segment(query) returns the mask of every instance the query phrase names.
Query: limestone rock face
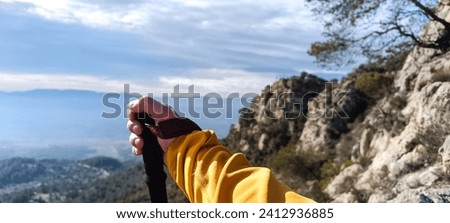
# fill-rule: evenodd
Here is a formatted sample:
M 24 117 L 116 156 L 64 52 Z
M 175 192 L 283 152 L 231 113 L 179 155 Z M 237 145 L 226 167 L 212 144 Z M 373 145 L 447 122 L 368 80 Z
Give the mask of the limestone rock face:
M 440 155 L 442 159 L 442 171 L 448 176 L 450 176 L 450 134 L 446 139 L 443 145 L 442 146 L 439 150 Z
M 432 49 L 415 48 L 408 55 L 401 70 L 388 73 L 393 79 L 389 92 L 385 92 L 379 98 L 371 99 L 355 87 L 355 79 L 348 78 L 338 82 L 329 82 L 305 73 L 300 76 L 278 81 L 264 89 L 260 96 L 254 99 L 251 106 L 242 110 L 239 123 L 230 130 L 230 134 L 224 141 L 227 146 L 236 151 L 244 152 L 254 165 L 267 164 L 276 152 L 288 145 L 294 145 L 296 159 L 288 159 L 296 169 L 291 175 L 278 172 L 276 176 L 295 188 L 301 188 L 298 192 L 309 196 L 317 201 L 336 202 L 450 202 L 450 52 L 442 54 Z M 450 21 L 450 0 L 441 0 L 438 9 L 438 15 Z M 423 36 L 434 39 L 442 28 L 432 21 L 423 31 Z
M 297 145 L 297 151 L 300 153 L 307 153 L 315 155 L 309 159 L 317 159 L 317 161 L 326 160 L 331 156 L 335 155 L 334 146 L 340 139 L 341 134 L 350 131 L 348 124 L 353 122 L 366 108 L 367 104 L 366 97 L 359 92 L 351 85 L 347 83 L 331 86 L 329 84 L 326 90 L 310 101 L 308 108 L 309 108 L 306 123 Z
M 305 117 L 308 110 L 308 100 L 317 96 L 325 87 L 325 80 L 303 72 L 300 76 L 280 80 L 265 88 L 259 96 L 254 98 L 250 107 L 241 110 L 241 115 L 238 124 L 233 127 L 224 142 L 227 146 L 236 151 L 243 152 L 253 164 L 259 165 L 265 162 L 270 155 L 292 141 L 296 142 L 302 132 L 306 119 Z
M 365 194 L 365 199 L 360 201 L 375 202 L 383 202 L 392 201 L 396 202 L 419 201 L 430 191 L 442 190 L 441 184 L 450 186 L 448 181 L 449 177 L 446 169 L 448 146 L 443 142 L 450 134 L 449 116 L 450 102 L 450 82 L 443 83 L 439 82 L 431 84 L 423 88 L 419 94 L 411 93 L 406 110 L 412 111 L 409 122 L 398 136 L 394 136 L 385 130 L 376 132 L 372 138 L 369 146 L 364 146 L 365 155 L 372 161 L 361 174 L 353 175 L 352 181 L 356 183 L 352 186 L 356 194 Z M 333 181 L 328 187 L 341 187 L 346 186 L 337 184 Z M 364 133 L 360 140 L 368 140 Z M 339 194 L 332 195 L 335 199 L 339 198 Z M 370 122 L 371 117 L 366 117 L 366 121 Z M 339 179 L 341 173 L 334 179 Z M 367 141 L 361 144 L 367 145 Z
M 350 176 L 346 170 L 340 172 L 328 186 L 326 190 L 333 201 L 340 202 L 343 196 L 356 198 L 358 202 L 448 202 L 450 197 L 449 153 L 450 131 L 450 52 L 439 56 L 434 50 L 417 48 L 410 53 L 402 69 L 395 74 L 395 86 L 397 90 L 394 95 L 389 95 L 378 101 L 372 108 L 368 110 L 361 125 L 365 127 L 360 136 L 359 159 L 355 161 L 362 164 L 363 170 Z M 450 4 L 446 1 L 441 1 L 439 16 L 446 18 L 450 21 Z M 425 35 L 434 36 L 439 30 L 435 24 L 429 24 L 424 31 Z M 401 97 L 406 102 L 401 107 L 393 106 L 396 97 Z M 346 177 L 346 182 L 342 181 L 342 177 Z M 347 182 L 353 182 L 350 188 Z

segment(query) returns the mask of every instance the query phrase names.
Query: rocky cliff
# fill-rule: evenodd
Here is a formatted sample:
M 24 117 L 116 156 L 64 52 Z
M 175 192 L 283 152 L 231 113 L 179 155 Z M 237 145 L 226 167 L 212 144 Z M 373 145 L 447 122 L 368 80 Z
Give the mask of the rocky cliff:
M 306 114 L 308 110 L 308 100 L 317 96 L 325 88 L 325 80 L 303 72 L 300 77 L 295 77 L 280 80 L 265 88 L 259 96 L 253 99 L 251 106 L 240 111 L 241 115 L 238 123 L 233 127 L 225 140 L 225 144 L 231 148 L 236 148 L 245 153 L 252 163 L 259 165 L 266 162 L 269 154 L 273 153 L 290 142 L 295 142 L 300 137 L 306 121 Z
M 266 165 L 272 168 L 278 177 L 299 192 L 320 201 L 345 202 L 450 202 L 450 52 L 445 53 L 430 49 L 414 48 L 412 51 L 391 59 L 388 63 L 373 64 L 360 67 L 340 81 L 327 82 L 312 75 L 304 73 L 300 76 L 280 80 L 265 88 L 260 96 L 256 97 L 250 107 L 242 110 L 239 123 L 231 129 L 229 135 L 224 141 L 230 148 L 242 152 L 256 165 Z M 432 22 L 423 30 L 423 36 L 435 39 L 441 28 L 438 24 Z M 438 15 L 450 21 L 450 1 L 442 0 L 438 9 Z M 392 64 L 403 65 L 392 68 Z

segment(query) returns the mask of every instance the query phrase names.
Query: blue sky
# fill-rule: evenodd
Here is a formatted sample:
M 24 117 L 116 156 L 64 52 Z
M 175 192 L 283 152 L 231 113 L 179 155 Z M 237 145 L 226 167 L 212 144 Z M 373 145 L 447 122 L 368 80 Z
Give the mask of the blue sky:
M 21 109 L 21 103 L 31 103 L 16 96 L 28 90 L 30 95 L 37 95 L 41 97 L 53 97 L 58 94 L 76 98 L 83 91 L 92 91 L 97 98 L 108 92 L 123 93 L 124 84 L 129 84 L 131 91 L 143 94 L 152 93 L 156 96 L 173 92 L 173 87 L 179 84 L 183 90 L 193 83 L 196 91 L 202 95 L 213 92 L 226 96 L 232 93 L 258 93 L 266 86 L 279 78 L 299 74 L 302 70 L 314 73 L 326 79 L 340 78 L 346 71 L 326 71 L 313 63 L 314 59 L 306 53 L 311 42 L 320 39 L 321 25 L 314 22 L 302 0 L 271 1 L 267 0 L 256 1 L 152 0 L 109 1 L 104 0 L 0 0 L 0 90 L 7 99 L 0 101 L 0 122 L 0 140 L 15 140 L 21 134 L 6 133 L 7 129 L 19 132 L 20 128 L 14 129 L 14 123 L 4 121 L 14 115 L 5 103 L 18 100 L 14 109 Z M 71 101 L 70 106 L 60 102 L 64 101 L 65 97 L 54 103 L 64 105 L 66 109 L 53 111 L 63 113 L 77 113 L 75 123 L 82 122 L 83 113 L 76 110 L 84 101 Z M 102 120 L 92 121 L 91 126 L 75 125 L 71 137 L 80 137 L 78 132 L 85 127 L 87 132 L 82 137 L 90 135 L 88 129 L 93 129 Z M 60 126 L 61 120 L 43 119 L 35 125 Z M 45 115 L 47 107 L 41 105 L 33 109 Z M 46 139 L 42 135 L 29 132 L 36 139 Z M 49 91 L 51 95 L 45 95 L 37 89 Z M 227 126 L 237 119 L 222 122 Z M 124 120 L 120 120 L 117 125 L 121 128 Z M 222 137 L 228 130 L 221 130 Z M 100 103 L 96 98 L 92 103 Z
M 37 89 L 57 89 L 90 90 L 101 92 L 122 91 L 124 83 L 129 83 L 141 92 L 150 92 L 161 93 L 172 87 L 174 83 L 189 85 L 196 84 L 199 90 L 207 92 L 214 90 L 223 93 L 231 91 L 243 92 L 247 91 L 258 92 L 262 87 L 281 77 L 293 75 L 305 70 L 329 78 L 339 77 L 342 72 L 321 70 L 306 53 L 311 42 L 320 38 L 320 24 L 313 22 L 302 1 L 211 1 L 195 0 L 191 1 L 171 0 L 144 1 L 140 0 L 125 1 L 49 0 L 0 0 L 0 65 L 0 91 L 19 91 Z M 238 84 L 235 79 L 243 76 L 253 80 L 251 85 Z M 208 87 L 212 82 L 222 82 L 223 87 Z

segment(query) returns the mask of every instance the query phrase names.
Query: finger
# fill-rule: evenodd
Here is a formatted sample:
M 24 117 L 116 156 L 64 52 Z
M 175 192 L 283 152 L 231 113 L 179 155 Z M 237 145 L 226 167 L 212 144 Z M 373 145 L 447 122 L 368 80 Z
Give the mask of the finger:
M 140 123 L 138 121 L 134 120 L 128 120 L 127 125 L 128 130 L 133 133 L 137 135 L 141 135 L 142 133 L 142 127 Z
M 130 120 L 134 120 L 136 115 L 131 113 L 137 113 L 146 112 L 157 121 L 160 121 L 173 118 L 176 118 L 176 115 L 174 111 L 168 106 L 164 105 L 157 101 L 152 98 L 146 96 L 139 99 L 131 102 L 128 106 L 128 107 L 130 111 L 129 116 Z
M 144 142 L 142 138 L 133 133 L 131 133 L 129 139 L 130 144 L 138 149 L 142 149 L 144 145 Z
M 137 156 L 142 155 L 143 154 L 143 150 L 141 149 L 137 149 L 136 147 L 132 147 L 132 153 Z
M 136 120 L 137 119 L 136 114 L 137 113 L 132 112 L 130 108 L 128 107 L 127 111 L 127 115 L 129 120 Z

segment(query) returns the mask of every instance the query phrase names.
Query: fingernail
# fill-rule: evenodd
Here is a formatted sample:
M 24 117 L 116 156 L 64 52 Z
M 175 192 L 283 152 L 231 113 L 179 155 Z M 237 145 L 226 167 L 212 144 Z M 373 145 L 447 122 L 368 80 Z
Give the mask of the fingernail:
M 128 108 L 136 106 L 135 105 L 136 101 L 132 101 L 130 102 L 129 102 L 127 106 Z
M 132 129 L 133 131 L 133 133 L 137 134 L 135 135 L 140 135 L 141 133 L 141 129 L 139 125 L 134 125 Z
M 135 140 L 134 138 L 134 146 L 137 148 L 142 148 L 143 145 L 141 144 L 142 142 L 140 138 L 136 138 Z

